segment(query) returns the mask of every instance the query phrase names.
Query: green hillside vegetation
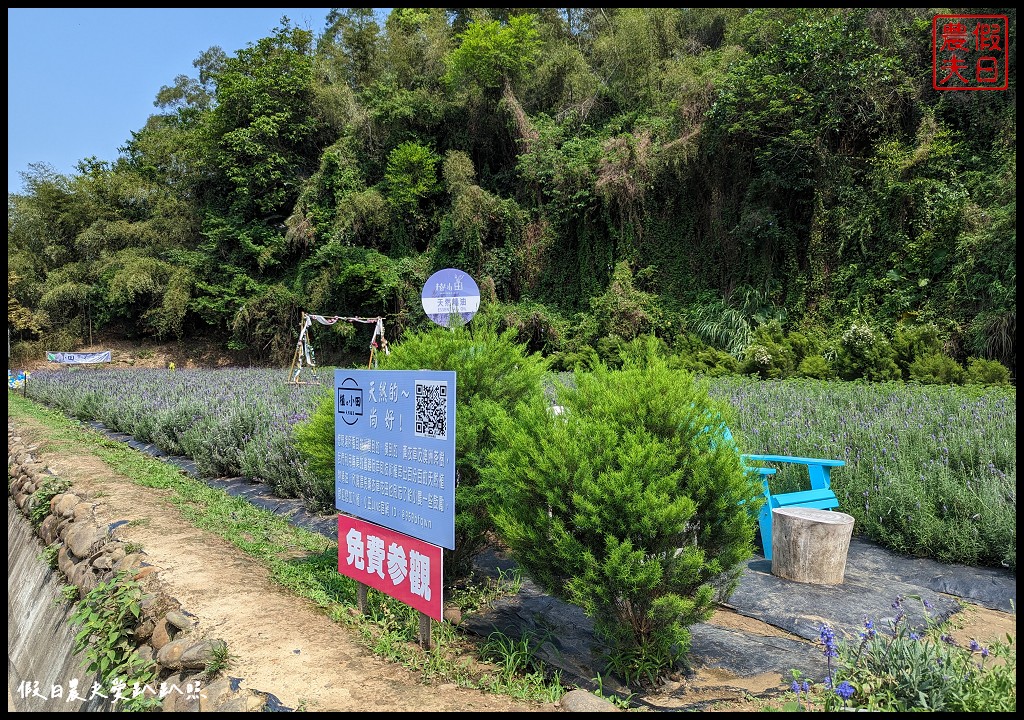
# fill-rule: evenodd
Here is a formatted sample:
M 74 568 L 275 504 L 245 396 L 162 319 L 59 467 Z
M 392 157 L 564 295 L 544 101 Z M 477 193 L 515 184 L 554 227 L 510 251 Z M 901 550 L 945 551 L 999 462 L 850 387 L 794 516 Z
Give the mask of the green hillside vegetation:
M 9 323 L 13 360 L 79 348 L 101 332 L 124 338 L 215 338 L 259 364 L 288 364 L 303 313 L 384 318 L 390 340 L 430 324 L 419 307 L 423 283 L 438 268 L 459 267 L 477 280 L 487 312 L 559 370 L 618 362 L 625 343 L 653 334 L 689 369 L 714 374 L 996 384 L 1015 378 L 1015 9 L 991 10 L 1009 17 L 1008 91 L 946 92 L 932 87 L 932 17 L 950 9 L 394 8 L 385 19 L 367 8 L 332 9 L 320 32 L 306 31 L 284 17 L 271 34 L 236 50 L 212 47 L 194 60 L 195 75 L 176 77 L 156 92 L 154 114 L 128 138 L 115 159 L 84 158 L 70 176 L 40 164 L 26 168 L 24 193 L 9 195 Z M 341 364 L 353 353 L 364 354 L 368 339 L 341 323 L 317 341 L 321 361 Z

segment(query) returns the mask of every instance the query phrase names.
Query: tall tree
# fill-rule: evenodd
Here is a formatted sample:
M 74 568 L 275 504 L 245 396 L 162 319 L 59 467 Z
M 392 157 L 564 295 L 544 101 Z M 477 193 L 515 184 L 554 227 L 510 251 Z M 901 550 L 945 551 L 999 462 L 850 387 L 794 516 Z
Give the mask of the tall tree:
M 214 327 L 235 328 L 235 338 L 252 336 L 234 320 L 246 303 L 264 295 L 288 270 L 285 263 L 289 250 L 285 237 L 285 220 L 291 215 L 304 182 L 316 171 L 322 150 L 330 143 L 329 125 L 319 116 L 312 55 L 313 35 L 308 31 L 293 27 L 286 16 L 270 37 L 263 38 L 224 61 L 222 69 L 215 74 L 216 94 L 209 125 L 217 172 L 205 190 L 205 196 L 218 199 L 207 211 L 199 259 L 203 265 L 195 269 L 203 296 L 197 299 L 197 307 Z

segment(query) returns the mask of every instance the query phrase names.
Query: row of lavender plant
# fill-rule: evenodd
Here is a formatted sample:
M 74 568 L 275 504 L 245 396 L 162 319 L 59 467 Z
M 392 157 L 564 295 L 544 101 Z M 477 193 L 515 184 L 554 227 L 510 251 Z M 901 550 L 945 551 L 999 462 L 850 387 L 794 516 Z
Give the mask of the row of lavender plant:
M 733 377 L 712 380 L 712 394 L 728 399 L 736 409 L 739 440 L 744 452 L 793 455 L 842 459 L 848 464 L 832 472 L 832 480 L 842 511 L 854 516 L 856 532 L 900 552 L 950 562 L 1015 568 L 1016 528 L 1016 421 L 1015 390 L 927 385 L 846 383 L 799 380 L 770 382 Z M 780 467 L 776 491 L 794 490 L 800 469 Z
M 844 383 L 799 380 L 769 382 L 740 377 L 712 379 L 711 393 L 729 400 L 738 412 L 736 434 L 743 452 L 842 458 L 848 465 L 833 472 L 833 484 L 841 503 L 839 509 L 854 516 L 856 532 L 898 551 L 944 561 L 1015 568 L 1016 486 L 1015 389 Z M 308 478 L 293 441 L 293 427 L 311 411 L 328 386 L 289 384 L 280 369 L 224 369 L 220 370 L 65 370 L 33 374 L 28 386 L 28 396 L 80 418 L 97 421 L 169 452 L 192 457 L 201 473 L 211 476 L 243 476 L 263 480 L 281 497 L 303 497 L 312 509 L 329 510 L 333 504 Z M 773 480 L 777 491 L 797 489 L 799 471 L 783 469 Z
M 72 370 L 33 373 L 26 389 L 29 397 L 80 419 L 99 422 L 110 429 L 126 433 L 169 454 L 191 457 L 200 473 L 208 477 L 242 476 L 266 482 L 276 495 L 307 499 L 309 482 L 300 457 L 292 441 L 292 428 L 305 418 L 326 386 L 314 384 L 290 384 L 280 369 L 232 368 L 211 370 Z

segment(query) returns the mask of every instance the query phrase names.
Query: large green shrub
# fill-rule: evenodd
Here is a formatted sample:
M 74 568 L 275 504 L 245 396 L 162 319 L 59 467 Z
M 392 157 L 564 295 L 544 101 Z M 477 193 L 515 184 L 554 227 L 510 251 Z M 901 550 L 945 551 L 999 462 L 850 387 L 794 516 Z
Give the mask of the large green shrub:
M 703 342 L 696 334 L 685 332 L 678 335 L 673 346 L 673 355 L 668 359 L 671 367 L 685 369 L 697 374 L 713 377 L 740 373 L 740 362 L 727 352 L 710 346 Z
M 548 370 L 559 372 L 575 372 L 579 370 L 590 370 L 601 362 L 600 358 L 596 350 L 589 345 L 583 345 L 576 349 L 555 352 L 547 357 Z
M 1000 361 L 972 357 L 968 359 L 966 371 L 966 383 L 971 384 L 994 385 L 1006 386 L 1010 384 L 1010 372 Z
M 593 346 L 603 362 L 617 366 L 626 345 L 632 340 L 665 332 L 667 321 L 657 294 L 643 290 L 639 287 L 648 283 L 653 272 L 651 268 L 642 269 L 634 275 L 629 263 L 621 261 L 615 266 L 610 283 L 604 293 L 590 299 L 591 314 L 579 325 L 579 332 L 584 341 Z
M 801 360 L 795 372 L 795 376 L 801 378 L 809 378 L 823 380 L 830 379 L 835 375 L 828 361 L 821 355 L 809 355 Z
M 933 324 L 913 325 L 900 322 L 893 331 L 892 347 L 896 354 L 896 361 L 904 378 L 911 377 L 911 365 L 920 358 L 931 355 L 942 354 L 942 341 L 937 327 Z
M 300 493 L 308 507 L 315 510 L 323 510 L 335 508 L 335 481 L 336 465 L 335 448 L 336 418 L 332 384 L 325 387 L 325 391 L 317 405 L 304 421 L 297 423 L 293 429 L 295 447 L 300 457 L 298 469 Z
M 759 490 L 741 465 L 735 444 L 725 434 L 732 407 L 709 397 L 706 383 L 686 371 L 672 370 L 653 349 L 649 356 L 625 355 L 621 371 L 599 366 L 591 373 L 576 373 L 574 386 L 558 387 L 557 401 L 563 412 L 554 413 L 537 398 L 516 418 L 502 413 L 493 452 L 482 476 L 493 498 L 494 523 L 518 565 L 547 592 L 581 607 L 594 620 L 596 633 L 609 645 L 608 666 L 629 682 L 655 682 L 689 652 L 689 626 L 708 619 L 716 603 L 733 592 L 743 562 L 751 557 Z
M 435 326 L 428 330 L 410 333 L 392 345 L 390 355 L 378 356 L 381 370 L 447 370 L 456 372 L 456 461 L 455 550 L 444 550 L 445 585 L 451 585 L 469 576 L 474 558 L 486 544 L 488 531 L 493 530 L 488 508 L 489 502 L 479 483 L 480 469 L 494 442 L 492 420 L 500 410 L 514 417 L 518 403 L 542 401 L 543 362 L 539 355 L 526 353 L 523 345 L 516 342 L 516 330 L 512 327 L 500 333 L 484 318 L 478 317 L 473 327 L 444 328 Z M 295 428 L 295 438 L 304 462 L 303 473 L 314 494 L 334 493 L 334 409 L 332 396 L 328 393 L 308 419 Z
M 899 380 L 901 376 L 900 370 L 895 360 L 896 354 L 889 342 L 881 333 L 873 329 L 867 323 L 853 322 L 840 338 L 835 361 L 835 366 L 839 377 L 845 380 L 863 379 L 874 382 L 880 382 L 888 380 Z
M 961 365 L 951 358 L 938 352 L 918 356 L 912 361 L 908 368 L 909 379 L 925 384 L 964 384 L 966 377 L 966 373 Z
M 498 327 L 499 331 L 509 328 L 515 329 L 517 341 L 525 343 L 528 352 L 539 352 L 547 356 L 559 350 L 562 346 L 568 323 L 558 312 L 539 303 L 529 302 L 502 304 L 495 303 L 496 311 L 488 314 L 498 316 Z
M 794 349 L 784 334 L 781 325 L 776 319 L 758 326 L 753 333 L 753 342 L 744 349 L 741 370 L 744 374 L 755 374 L 764 379 L 778 379 L 790 376 L 794 371 L 799 361 Z M 800 342 L 805 340 L 803 335 L 798 335 Z

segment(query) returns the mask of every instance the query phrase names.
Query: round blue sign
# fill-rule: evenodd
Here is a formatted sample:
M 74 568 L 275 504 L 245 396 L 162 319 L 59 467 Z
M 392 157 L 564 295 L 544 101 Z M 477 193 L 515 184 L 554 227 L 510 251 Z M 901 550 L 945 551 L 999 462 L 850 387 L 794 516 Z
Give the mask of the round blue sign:
M 427 315 L 434 323 L 447 327 L 452 326 L 456 315 L 460 317 L 463 324 L 468 323 L 479 309 L 480 303 L 480 291 L 475 281 L 466 273 L 458 269 L 448 268 L 434 273 L 427 281 L 423 289 L 421 297 L 423 309 Z

